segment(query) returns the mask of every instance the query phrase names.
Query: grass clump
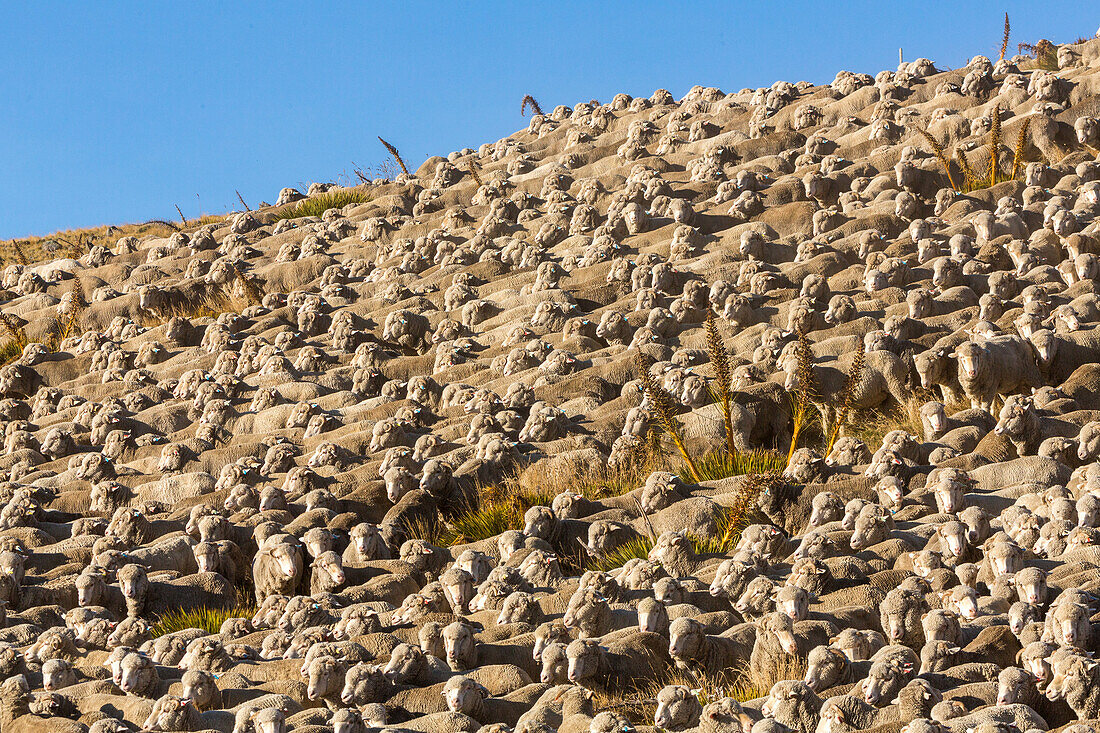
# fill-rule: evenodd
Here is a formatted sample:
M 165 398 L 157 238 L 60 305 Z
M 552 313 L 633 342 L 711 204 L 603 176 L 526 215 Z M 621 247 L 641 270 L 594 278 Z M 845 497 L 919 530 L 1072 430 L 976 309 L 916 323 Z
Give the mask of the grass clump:
M 700 477 L 704 481 L 714 481 L 735 476 L 750 474 L 766 474 L 784 470 L 787 464 L 786 458 L 780 453 L 767 450 L 744 451 L 727 452 L 715 451 L 696 459 L 695 465 Z M 686 480 L 690 476 L 685 465 L 674 472 Z
M 1055 71 L 1059 70 L 1057 55 L 1057 46 L 1047 39 L 1040 39 L 1037 43 L 1033 44 L 1027 43 L 1020 43 L 1018 46 L 1018 51 L 1032 56 L 1036 61 L 1036 65 L 1038 69 L 1049 71 Z
M 620 545 L 610 552 L 598 557 L 592 558 L 585 565 L 586 570 L 609 572 L 622 567 L 632 559 L 647 559 L 650 552 L 655 544 L 654 540 L 646 536 L 640 535 Z
M 956 148 L 953 157 L 949 160 L 942 145 L 927 130 L 917 130 L 929 144 L 944 170 L 952 189 L 961 194 L 988 188 L 1003 182 L 1017 179 L 1024 162 L 1023 158 L 1031 119 L 1025 119 L 1018 132 L 1017 140 L 1013 149 L 1013 160 L 1010 172 L 1002 171 L 1000 164 L 1000 156 L 1002 141 L 1001 113 L 999 107 L 993 106 L 990 137 L 986 146 L 987 164 L 980 170 L 974 167 L 966 153 L 960 148 Z M 952 170 L 953 163 L 960 171 L 963 183 L 960 187 Z
M 169 611 L 158 618 L 153 628 L 153 634 L 155 638 L 186 629 L 193 628 L 199 628 L 211 634 L 219 633 L 222 625 L 228 618 L 243 617 L 251 618 L 256 612 L 256 606 L 239 606 L 232 608 L 218 608 L 206 606 L 196 608 Z
M 449 519 L 438 517 L 413 522 L 406 528 L 410 538 L 422 539 L 440 547 L 466 544 L 495 537 L 508 530 L 522 530 L 524 526 L 524 513 L 533 506 L 550 506 L 555 496 L 553 492 L 527 489 L 519 486 L 517 477 L 511 476 L 497 484 L 478 488 L 473 504 Z
M 287 219 L 294 219 L 308 216 L 319 217 L 323 215 L 325 211 L 335 208 L 342 208 L 350 204 L 360 204 L 369 202 L 374 196 L 371 192 L 354 189 L 343 189 L 334 191 L 328 191 L 286 206 L 282 209 L 275 212 L 275 221 Z
M 665 685 L 680 685 L 688 687 L 695 694 L 702 707 L 729 696 L 741 703 L 767 696 L 768 688 L 762 689 L 753 685 L 748 679 L 746 670 L 730 670 L 724 674 L 712 675 L 691 670 L 675 669 L 655 680 L 647 680 L 623 690 L 595 690 L 593 700 L 595 711 L 615 710 L 635 725 L 652 725 L 656 715 L 657 695 Z

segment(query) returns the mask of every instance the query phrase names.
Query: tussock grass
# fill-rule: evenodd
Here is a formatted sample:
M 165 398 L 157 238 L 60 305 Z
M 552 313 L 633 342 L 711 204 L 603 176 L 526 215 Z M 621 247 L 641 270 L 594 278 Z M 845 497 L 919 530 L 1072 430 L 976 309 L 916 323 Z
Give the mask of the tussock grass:
M 1037 68 L 1042 70 L 1053 71 L 1058 71 L 1057 53 L 1058 47 L 1050 41 L 1046 39 L 1040 39 L 1037 43 L 1033 44 L 1027 43 L 1020 43 L 1018 46 L 1018 51 L 1030 55 L 1035 59 Z
M 919 410 L 926 400 L 927 394 L 910 397 L 905 403 L 886 410 L 862 411 L 859 415 L 851 434 L 864 441 L 872 452 L 880 447 L 886 434 L 894 430 L 904 430 L 923 440 L 923 428 Z
M 746 694 L 753 694 L 757 697 L 765 697 L 776 682 L 788 680 L 800 680 L 804 678 L 807 670 L 806 662 L 802 659 L 788 655 L 782 655 L 776 667 L 771 673 L 763 674 L 753 671 L 746 665 L 741 668 L 737 680 Z
M 786 458 L 781 454 L 774 451 L 762 450 L 755 450 L 747 452 L 736 451 L 732 453 L 715 451 L 696 459 L 695 464 L 700 477 L 704 481 L 713 481 L 746 474 L 765 474 L 783 470 L 787 464 Z M 674 471 L 685 480 L 690 480 L 690 475 L 685 465 Z
M 309 216 L 320 217 L 325 211 L 335 208 L 342 208 L 350 204 L 361 204 L 371 201 L 374 195 L 372 192 L 356 189 L 342 189 L 322 193 L 285 206 L 274 212 L 275 221 L 287 219 L 294 219 Z
M 251 618 L 257 611 L 256 606 L 238 606 L 234 608 L 219 608 L 205 606 L 193 609 L 169 611 L 158 618 L 153 628 L 153 634 L 154 638 L 190 628 L 198 628 L 212 634 L 219 633 L 222 624 L 228 619 L 235 617 L 246 617 Z
M 478 487 L 473 505 L 448 519 L 440 517 L 413 522 L 406 528 L 410 537 L 425 540 L 437 546 L 444 547 L 475 542 L 495 537 L 507 530 L 523 530 L 525 511 L 534 506 L 550 506 L 557 492 L 533 490 L 519 486 L 518 478 L 513 475 L 496 484 Z
M 589 559 L 585 566 L 586 570 L 609 572 L 622 567 L 629 561 L 633 559 L 647 559 L 649 553 L 655 544 L 654 540 L 645 536 L 638 536 L 620 545 L 610 552 L 602 556 Z
M 224 222 L 225 215 L 206 215 L 188 220 L 181 216 L 181 223 L 155 219 L 139 223 L 117 225 L 106 225 L 57 231 L 48 235 L 19 238 L 0 242 L 0 262 L 6 264 L 14 262 L 25 265 L 49 261 L 61 257 L 79 257 L 95 245 L 113 247 L 117 240 L 125 236 L 134 236 L 141 238 L 147 236 L 167 237 L 177 231 L 192 231 L 206 224 Z
M 644 681 L 627 689 L 614 691 L 598 690 L 594 692 L 593 705 L 596 711 L 613 710 L 626 717 L 635 725 L 652 725 L 656 715 L 657 695 L 665 685 L 683 685 L 694 691 L 702 707 L 728 696 L 740 702 L 746 702 L 768 695 L 768 690 L 755 687 L 748 681 L 744 670 L 731 670 L 725 674 L 714 676 L 681 669 L 670 669 L 667 674 L 656 680 Z
M 10 339 L 0 344 L 0 366 L 6 365 L 19 358 L 22 354 L 22 349 L 16 341 Z

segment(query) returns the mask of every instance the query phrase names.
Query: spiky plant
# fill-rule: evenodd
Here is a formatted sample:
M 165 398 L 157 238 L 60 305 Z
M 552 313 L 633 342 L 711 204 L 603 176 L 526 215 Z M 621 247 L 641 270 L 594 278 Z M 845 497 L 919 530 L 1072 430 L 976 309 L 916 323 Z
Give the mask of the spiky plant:
M 63 342 L 70 337 L 77 334 L 80 329 L 80 321 L 87 304 L 84 298 L 82 287 L 78 279 L 74 279 L 70 290 L 71 296 L 71 306 L 66 314 L 56 313 L 48 328 L 48 334 L 45 345 L 49 351 L 55 352 L 59 351 Z
M 797 385 L 790 397 L 792 404 L 792 415 L 793 421 L 791 443 L 787 458 L 788 465 L 797 448 L 799 436 L 805 426 L 809 413 L 812 408 L 812 399 L 815 394 L 814 377 L 812 363 L 812 353 L 808 339 L 804 332 L 800 332 L 797 341 Z
M 468 163 L 468 169 L 474 181 L 479 188 L 484 185 L 478 171 L 479 166 L 475 160 L 471 159 Z
M 244 294 L 250 305 L 257 305 L 262 303 L 264 295 L 262 291 L 254 280 L 245 276 L 243 272 L 234 264 L 232 266 L 234 279 L 238 284 L 241 290 Z
M 708 308 L 705 326 L 709 358 L 714 371 L 714 389 L 716 398 L 723 415 L 727 451 L 732 457 L 736 452 L 732 419 L 732 376 L 728 354 L 725 349 L 713 311 Z
M 683 440 L 679 424 L 675 418 L 675 400 L 652 376 L 644 359 L 639 352 L 635 359 L 635 367 L 646 397 L 661 428 L 671 438 L 684 461 L 693 480 L 697 483 L 702 481 L 699 471 Z
M 6 313 L 0 312 L 0 325 L 13 341 L 19 346 L 20 350 L 25 347 L 28 342 L 26 333 L 22 326 L 17 323 L 13 317 Z
M 402 171 L 406 176 L 410 175 L 406 166 L 397 149 L 391 144 L 379 136 L 377 137 L 383 145 L 399 165 Z
M 1004 27 L 1002 40 L 1002 44 L 1000 49 L 999 60 L 1004 60 L 1008 47 L 1010 35 L 1010 23 L 1008 14 L 1006 11 L 1004 18 Z
M 839 436 L 844 423 L 850 411 L 858 388 L 862 380 L 862 374 L 865 363 L 865 350 L 861 347 L 853 360 L 852 367 L 844 386 L 824 450 L 825 456 L 829 455 Z
M 532 95 L 528 94 L 523 97 L 521 104 L 521 116 L 524 116 L 528 107 L 530 105 L 533 115 L 544 115 L 541 107 L 535 98 Z
M 926 130 L 918 129 L 918 132 L 924 137 L 931 147 L 934 154 L 940 162 L 944 169 L 945 173 L 952 188 L 956 193 L 961 192 L 953 177 L 951 169 L 951 165 L 942 146 L 931 133 Z
M 990 187 L 995 186 L 999 181 L 999 156 L 1001 140 L 1001 124 L 999 107 L 994 106 L 991 112 L 992 116 L 990 138 L 988 149 L 989 160 L 987 177 Z
M 1014 180 L 1019 176 L 1020 169 L 1023 164 L 1023 155 L 1030 123 L 1030 118 L 1026 118 L 1020 128 L 1014 149 L 1011 179 Z
M 965 151 L 960 146 L 956 150 L 956 156 L 964 176 L 964 191 L 969 192 L 977 189 L 981 186 L 982 178 L 974 169 Z
M 21 245 L 20 240 L 12 239 L 12 247 L 17 260 L 21 265 L 26 266 L 31 263 Z

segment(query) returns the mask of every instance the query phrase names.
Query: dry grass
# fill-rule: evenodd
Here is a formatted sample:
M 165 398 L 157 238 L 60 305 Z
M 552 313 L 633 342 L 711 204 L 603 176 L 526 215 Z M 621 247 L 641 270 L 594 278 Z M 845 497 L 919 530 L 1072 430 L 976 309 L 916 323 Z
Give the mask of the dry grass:
M 350 204 L 359 204 L 366 203 L 373 199 L 373 192 L 354 188 L 325 192 L 299 201 L 274 210 L 274 220 L 295 219 L 308 216 L 319 217 L 326 211 L 333 208 L 340 209 Z
M 156 219 L 141 223 L 118 225 L 106 225 L 58 231 L 47 235 L 12 239 L 0 243 L 0 261 L 4 264 L 15 262 L 26 265 L 75 255 L 78 248 L 82 254 L 95 245 L 111 247 L 123 236 L 145 237 L 150 236 L 166 237 L 177 231 L 192 231 L 208 223 L 219 223 L 224 221 L 225 215 L 210 215 L 175 223 Z
M 1031 55 L 1036 61 L 1036 68 L 1049 71 L 1058 71 L 1057 52 L 1057 46 L 1047 39 L 1040 39 L 1036 44 L 1022 43 L 1018 45 L 1018 52 L 1025 53 Z
M 894 430 L 904 430 L 923 440 L 923 428 L 920 416 L 920 409 L 926 400 L 921 396 L 913 396 L 905 403 L 887 410 L 861 411 L 851 433 L 865 442 L 872 452 L 882 445 L 882 441 L 886 434 Z
M 410 537 L 426 540 L 437 546 L 446 547 L 470 543 L 495 537 L 506 531 L 524 529 L 524 513 L 533 506 L 550 506 L 556 493 L 546 490 L 532 490 L 521 486 L 517 476 L 512 475 L 495 484 L 477 488 L 475 504 L 447 520 L 441 517 L 415 522 L 407 528 Z
M 599 689 L 594 693 L 593 704 L 596 711 L 615 710 L 636 725 L 652 725 L 656 714 L 657 696 L 661 689 L 668 685 L 683 685 L 694 691 L 702 706 L 729 696 L 740 702 L 745 702 L 766 696 L 769 690 L 757 687 L 748 679 L 746 669 L 732 670 L 726 674 L 715 676 L 679 669 L 670 669 L 667 674 L 656 680 L 646 681 L 623 690 L 608 691 Z

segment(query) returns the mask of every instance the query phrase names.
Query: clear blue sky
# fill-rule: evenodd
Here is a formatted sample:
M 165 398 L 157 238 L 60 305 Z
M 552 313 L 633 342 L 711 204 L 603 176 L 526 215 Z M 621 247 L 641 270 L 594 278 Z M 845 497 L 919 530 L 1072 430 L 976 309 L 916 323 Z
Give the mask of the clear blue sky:
M 959 66 L 975 53 L 996 54 L 1006 9 L 1013 23 L 1012 45 L 1045 37 L 1060 43 L 1095 34 L 1100 18 L 1095 4 L 1086 2 L 770 2 L 586 2 L 580 1 L 334 3 L 311 1 L 238 3 L 146 2 L 4 3 L 0 8 L 0 101 L 0 240 L 80 226 L 176 217 L 177 203 L 188 217 L 239 208 L 235 188 L 251 203 L 275 200 L 281 187 L 351 175 L 351 162 L 370 167 L 385 157 L 375 135 L 390 139 L 413 168 L 427 157 L 501 138 L 526 125 L 519 113 L 520 99 L 529 92 L 546 108 L 595 98 L 606 102 L 618 91 L 643 96 L 662 86 L 678 97 L 696 83 L 729 90 L 772 84 L 776 80 L 828 82 L 839 68 L 872 73 L 896 66 L 899 45 L 908 60 L 923 55 L 942 65 Z

